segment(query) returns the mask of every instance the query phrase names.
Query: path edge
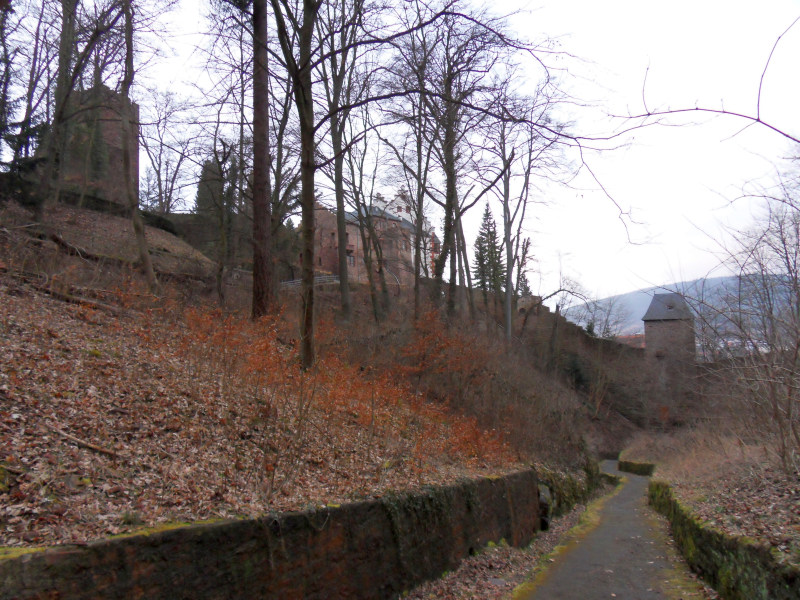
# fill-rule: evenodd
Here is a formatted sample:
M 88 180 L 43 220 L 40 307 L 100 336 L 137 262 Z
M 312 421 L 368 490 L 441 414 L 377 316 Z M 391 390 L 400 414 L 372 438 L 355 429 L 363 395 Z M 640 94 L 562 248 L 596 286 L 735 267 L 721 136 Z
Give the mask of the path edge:
M 577 524 L 563 534 L 558 543 L 550 552 L 539 558 L 526 577 L 524 582 L 514 588 L 508 598 L 512 600 L 524 600 L 530 597 L 541 584 L 546 576 L 547 571 L 546 567 L 548 562 L 552 562 L 571 547 L 574 542 L 584 537 L 599 524 L 599 514 L 606 502 L 618 494 L 627 481 L 627 477 L 601 473 L 604 482 L 614 485 L 614 488 L 602 496 L 591 501 L 580 516 Z M 574 504 L 569 508 L 575 508 Z
M 667 518 L 671 526 L 673 538 L 689 566 L 728 600 L 790 600 L 800 598 L 800 569 L 781 560 L 779 553 L 767 545 L 747 537 L 731 535 L 721 531 L 699 517 L 677 499 L 670 485 L 665 481 L 651 480 L 648 489 L 648 498 L 651 506 Z

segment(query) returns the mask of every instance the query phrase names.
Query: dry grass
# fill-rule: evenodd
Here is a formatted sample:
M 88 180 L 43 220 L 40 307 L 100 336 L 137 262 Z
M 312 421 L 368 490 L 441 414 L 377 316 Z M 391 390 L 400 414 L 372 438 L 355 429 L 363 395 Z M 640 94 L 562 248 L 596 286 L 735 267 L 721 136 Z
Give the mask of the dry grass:
M 665 433 L 641 433 L 635 437 L 621 457 L 627 460 L 657 463 L 655 476 L 671 483 L 680 499 L 687 504 L 704 520 L 729 533 L 758 539 L 778 549 L 791 562 L 800 563 L 800 474 L 784 472 L 778 458 L 769 449 L 769 439 L 759 443 L 738 433 L 734 427 L 723 428 L 706 426 Z
M 727 475 L 736 472 L 758 469 L 764 464 L 765 457 L 763 448 L 751 443 L 746 445 L 733 430 L 707 427 L 697 427 L 664 432 L 638 432 L 631 440 L 620 458 L 637 462 L 648 462 L 657 464 L 657 474 L 671 481 L 688 481 L 705 480 Z

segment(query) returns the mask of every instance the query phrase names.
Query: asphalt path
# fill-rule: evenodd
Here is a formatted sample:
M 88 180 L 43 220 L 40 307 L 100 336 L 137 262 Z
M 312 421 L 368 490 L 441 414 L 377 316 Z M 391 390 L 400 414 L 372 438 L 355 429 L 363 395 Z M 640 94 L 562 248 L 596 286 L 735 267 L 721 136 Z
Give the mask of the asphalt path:
M 617 471 L 615 461 L 605 461 L 602 467 L 605 472 L 624 477 L 625 481 L 612 494 L 597 501 L 586 512 L 584 525 L 576 528 L 532 582 L 515 591 L 514 600 L 547 600 L 554 599 L 595 600 L 615 598 L 622 600 L 639 600 L 707 598 L 702 586 L 691 574 L 671 543 L 666 525 L 647 504 L 646 495 L 648 478 Z

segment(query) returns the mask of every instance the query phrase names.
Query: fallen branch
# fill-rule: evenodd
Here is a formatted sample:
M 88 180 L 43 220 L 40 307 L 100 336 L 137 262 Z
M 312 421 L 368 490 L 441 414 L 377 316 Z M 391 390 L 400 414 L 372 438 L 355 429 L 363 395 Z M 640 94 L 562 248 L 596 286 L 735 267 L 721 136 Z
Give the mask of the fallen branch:
M 100 261 L 106 258 L 94 254 L 84 249 L 69 243 L 55 233 L 49 233 L 48 238 L 61 248 L 67 252 L 67 254 L 78 257 L 85 260 Z
M 39 285 L 29 282 L 28 286 L 36 290 L 49 295 L 58 300 L 69 303 L 105 311 L 117 316 L 121 314 L 120 309 L 107 304 L 61 292 L 56 291 L 49 287 Z
M 119 459 L 126 460 L 132 460 L 128 457 L 120 454 L 114 451 L 94 444 L 72 435 L 54 426 L 46 425 L 47 428 L 82 447 Z
M 138 464 L 151 470 L 158 471 L 157 467 L 146 460 L 142 459 L 136 459 L 130 456 L 116 452 L 107 448 L 102 447 L 72 435 L 56 427 L 49 425 L 44 425 L 49 429 L 81 447 L 83 447 L 108 456 L 134 464 Z M 177 459 L 175 456 L 165 451 L 161 451 L 165 454 Z

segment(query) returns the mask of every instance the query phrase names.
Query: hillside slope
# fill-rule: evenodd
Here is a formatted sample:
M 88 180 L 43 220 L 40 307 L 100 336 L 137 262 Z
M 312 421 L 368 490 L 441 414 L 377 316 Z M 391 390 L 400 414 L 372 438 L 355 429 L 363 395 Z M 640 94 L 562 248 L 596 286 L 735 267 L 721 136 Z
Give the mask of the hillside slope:
M 0 226 L 0 546 L 78 542 L 168 522 L 251 515 L 379 496 L 387 491 L 518 469 L 524 465 L 496 433 L 482 431 L 475 420 L 454 414 L 444 404 L 429 404 L 404 383 L 404 375 L 366 370 L 342 361 L 335 349 L 322 356 L 316 368 L 303 374 L 297 367 L 293 323 L 281 318 L 254 323 L 245 316 L 223 312 L 202 303 L 203 283 L 187 283 L 186 274 L 204 275 L 209 261 L 166 232 L 147 230 L 155 247 L 165 292 L 157 299 L 143 290 L 130 266 L 134 259 L 125 220 L 58 206 L 51 224 L 61 242 L 31 234 L 23 208 L 5 205 Z M 174 286 L 163 274 L 182 275 Z

